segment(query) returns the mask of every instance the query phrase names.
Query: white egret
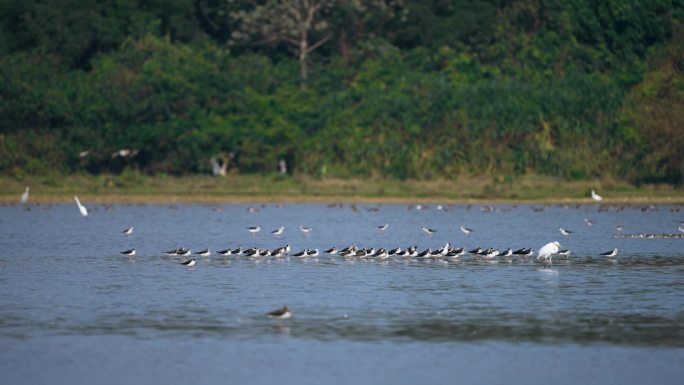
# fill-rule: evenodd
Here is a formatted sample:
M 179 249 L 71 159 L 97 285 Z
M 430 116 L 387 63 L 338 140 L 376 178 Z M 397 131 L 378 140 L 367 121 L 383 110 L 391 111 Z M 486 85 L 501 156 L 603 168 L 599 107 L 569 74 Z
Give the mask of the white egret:
M 77 204 L 79 210 L 82 216 L 86 216 L 88 215 L 88 211 L 86 207 L 82 205 L 78 197 L 76 195 L 74 198 Z
M 21 196 L 20 204 L 25 204 L 28 202 L 29 194 L 29 186 L 27 186 L 24 192 Z

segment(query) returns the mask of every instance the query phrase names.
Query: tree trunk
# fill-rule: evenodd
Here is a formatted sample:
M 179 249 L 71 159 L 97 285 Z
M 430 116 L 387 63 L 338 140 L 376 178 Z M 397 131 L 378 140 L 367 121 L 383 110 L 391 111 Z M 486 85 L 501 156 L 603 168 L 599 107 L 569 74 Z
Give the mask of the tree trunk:
M 307 34 L 303 34 L 301 38 L 300 37 L 299 52 L 300 78 L 300 88 L 305 89 L 307 84 L 308 74 L 307 61 L 308 47 Z

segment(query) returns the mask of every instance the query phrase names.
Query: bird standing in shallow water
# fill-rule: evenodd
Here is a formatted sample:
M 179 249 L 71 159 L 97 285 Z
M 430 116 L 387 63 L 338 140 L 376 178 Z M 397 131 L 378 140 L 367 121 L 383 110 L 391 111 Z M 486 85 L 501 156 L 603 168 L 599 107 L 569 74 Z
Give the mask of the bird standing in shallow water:
M 560 227 L 559 230 L 560 231 L 562 235 L 567 236 L 568 236 L 573 233 L 573 232 L 563 228 L 564 227 Z
M 21 204 L 25 204 L 28 202 L 29 194 L 29 186 L 26 186 L 26 188 L 24 192 L 21 197 L 20 202 Z
M 598 254 L 601 256 L 609 257 L 609 258 L 617 256 L 618 252 L 618 250 L 617 248 L 613 249 L 613 250 Z
M 88 211 L 86 207 L 82 205 L 78 197 L 76 195 L 74 198 L 77 204 L 79 210 L 82 216 L 86 216 L 88 215 Z
M 438 231 L 436 230 L 424 227 L 422 227 L 422 230 L 427 234 L 430 236 L 434 233 L 435 233 Z
M 288 306 L 284 306 L 283 308 L 277 309 L 266 314 L 270 318 L 283 319 L 287 319 L 291 317 L 292 315 L 291 311 L 289 310 Z

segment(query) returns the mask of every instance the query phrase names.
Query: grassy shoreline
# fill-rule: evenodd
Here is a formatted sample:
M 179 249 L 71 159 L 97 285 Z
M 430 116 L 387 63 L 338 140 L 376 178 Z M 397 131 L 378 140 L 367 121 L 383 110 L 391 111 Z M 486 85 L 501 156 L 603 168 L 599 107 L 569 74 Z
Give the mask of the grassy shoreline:
M 30 203 L 54 203 L 71 201 L 76 194 L 84 201 L 106 203 L 214 203 L 267 202 L 342 202 L 395 203 L 420 202 L 467 203 L 590 203 L 589 190 L 596 189 L 604 198 L 604 203 L 641 204 L 652 203 L 684 204 L 684 189 L 677 189 L 667 185 L 647 185 L 638 187 L 619 181 L 608 180 L 594 181 L 564 181 L 553 178 L 537 176 L 528 176 L 512 179 L 485 177 L 460 178 L 456 180 L 402 181 L 379 179 L 317 179 L 306 177 L 286 177 L 278 175 L 230 175 L 224 178 L 196 175 L 182 177 L 160 176 L 144 176 L 133 172 L 122 175 L 61 175 L 29 177 L 19 180 L 5 176 L 0 177 L 2 188 L 0 194 L 0 203 L 17 203 L 26 185 L 31 187 Z

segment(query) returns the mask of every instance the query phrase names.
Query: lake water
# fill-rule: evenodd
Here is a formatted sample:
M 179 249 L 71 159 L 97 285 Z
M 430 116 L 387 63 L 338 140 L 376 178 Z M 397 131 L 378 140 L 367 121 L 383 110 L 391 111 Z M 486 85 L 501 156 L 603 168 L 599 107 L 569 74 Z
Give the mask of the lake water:
M 454 383 L 559 384 L 679 384 L 684 373 L 684 239 L 640 239 L 617 237 L 620 224 L 624 234 L 677 233 L 684 215 L 679 206 L 610 206 L 452 205 L 438 206 L 392 205 L 258 204 L 246 205 L 89 205 L 90 216 L 81 217 L 75 205 L 0 206 L 0 384 L 146 383 L 151 384 L 275 384 L 450 384 Z M 393 258 L 383 261 L 344 258 L 322 254 L 316 258 L 198 257 L 193 269 L 179 264 L 187 258 L 166 256 L 164 251 L 183 246 L 193 250 L 250 247 L 271 248 L 291 244 L 291 255 L 305 247 L 324 249 L 333 246 L 438 248 L 448 241 L 457 247 L 538 248 L 554 240 L 573 252 L 568 259 L 555 258 L 549 269 L 529 259 L 484 261 L 466 254 L 457 261 Z M 287 320 L 267 319 L 265 313 L 288 304 L 294 316 Z M 618 248 L 619 256 L 612 260 L 596 254 Z M 246 227 L 262 225 L 262 232 L 251 236 Z M 281 225 L 287 228 L 279 238 L 269 233 Z M 439 231 L 430 237 L 420 230 L 422 225 Z M 132 247 L 138 251 L 134 258 L 119 253 Z M 462 224 L 474 230 L 468 237 L 458 229 Z M 299 224 L 314 228 L 307 236 L 298 229 Z M 134 224 L 134 234 L 125 237 L 121 231 Z M 375 228 L 386 222 L 391 226 L 383 233 Z M 574 232 L 569 236 L 560 235 L 561 226 Z

